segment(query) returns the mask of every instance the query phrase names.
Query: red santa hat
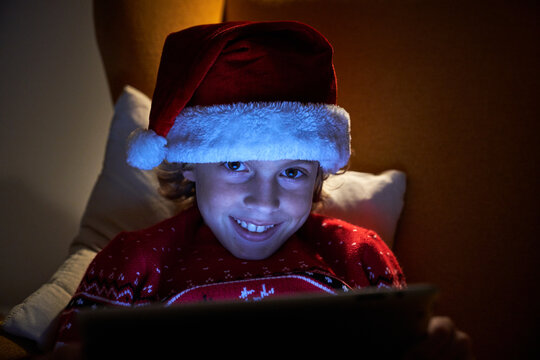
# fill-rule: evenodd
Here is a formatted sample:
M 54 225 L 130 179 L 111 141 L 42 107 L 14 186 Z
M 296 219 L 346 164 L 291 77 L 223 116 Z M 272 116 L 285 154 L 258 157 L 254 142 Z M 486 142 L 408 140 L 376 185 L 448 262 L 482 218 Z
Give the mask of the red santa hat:
M 347 164 L 350 154 L 349 114 L 336 104 L 336 79 L 332 60 L 333 50 L 327 39 L 310 26 L 297 22 L 281 21 L 277 22 L 230 22 L 192 27 L 169 35 L 164 46 L 151 108 L 149 130 L 137 129 L 130 137 L 128 145 L 128 164 L 141 169 L 152 169 L 163 161 L 189 163 L 206 163 L 232 161 L 296 159 L 318 161 L 326 172 L 335 172 Z

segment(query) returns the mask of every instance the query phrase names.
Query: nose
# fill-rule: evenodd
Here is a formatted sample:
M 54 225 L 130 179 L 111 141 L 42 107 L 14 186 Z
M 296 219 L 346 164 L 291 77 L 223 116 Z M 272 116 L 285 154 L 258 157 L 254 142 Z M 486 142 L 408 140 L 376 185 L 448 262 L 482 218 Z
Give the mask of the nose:
M 276 179 L 272 178 L 264 178 L 260 176 L 256 176 L 249 181 L 247 192 L 244 198 L 244 203 L 248 208 L 267 213 L 277 210 L 280 206 L 279 191 L 279 185 Z

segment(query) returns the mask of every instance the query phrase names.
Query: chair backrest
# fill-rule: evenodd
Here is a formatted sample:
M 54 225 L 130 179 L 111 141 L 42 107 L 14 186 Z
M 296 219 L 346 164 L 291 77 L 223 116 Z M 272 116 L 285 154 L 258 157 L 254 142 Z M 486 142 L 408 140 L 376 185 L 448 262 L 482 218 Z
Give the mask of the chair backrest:
M 478 358 L 500 358 L 518 356 L 519 351 L 526 352 L 533 346 L 529 313 L 516 311 L 515 301 L 534 309 L 534 300 L 529 300 L 539 274 L 533 270 L 535 241 L 538 231 L 538 154 L 539 77 L 538 64 L 539 45 L 538 6 L 532 2 L 488 1 L 414 1 L 326 0 L 280 1 L 227 0 L 226 20 L 298 20 L 312 25 L 328 37 L 335 49 L 335 65 L 338 78 L 338 103 L 351 113 L 354 151 L 350 169 L 376 172 L 391 168 L 403 169 L 408 175 L 406 202 L 397 235 L 395 250 L 410 282 L 427 281 L 437 283 L 443 289 L 438 312 L 451 315 L 457 323 L 472 335 L 478 349 Z

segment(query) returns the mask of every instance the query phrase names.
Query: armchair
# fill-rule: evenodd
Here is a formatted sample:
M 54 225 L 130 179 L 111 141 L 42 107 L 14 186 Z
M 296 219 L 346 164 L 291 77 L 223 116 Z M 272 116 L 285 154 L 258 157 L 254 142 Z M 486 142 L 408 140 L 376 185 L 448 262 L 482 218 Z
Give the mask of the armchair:
M 338 102 L 351 113 L 353 154 L 350 169 L 378 173 L 388 169 L 399 169 L 407 174 L 407 192 L 394 243 L 394 250 L 410 282 L 429 282 L 437 284 L 443 290 L 436 313 L 448 315 L 471 336 L 479 359 L 527 358 L 535 347 L 533 331 L 539 314 L 536 308 L 537 283 L 536 256 L 539 213 L 535 202 L 538 198 L 538 64 L 538 6 L 532 2 L 488 1 L 416 1 L 296 0 L 278 1 L 235 0 L 204 2 L 205 9 L 197 8 L 198 1 L 165 1 L 159 11 L 151 0 L 134 3 L 96 0 L 94 4 L 97 40 L 103 57 L 112 97 L 116 100 L 125 84 L 131 84 L 151 97 L 163 37 L 168 33 L 193 24 L 226 20 L 298 20 L 312 25 L 328 37 L 335 49 L 335 64 L 339 87 Z M 139 14 L 152 10 L 153 22 L 141 21 Z

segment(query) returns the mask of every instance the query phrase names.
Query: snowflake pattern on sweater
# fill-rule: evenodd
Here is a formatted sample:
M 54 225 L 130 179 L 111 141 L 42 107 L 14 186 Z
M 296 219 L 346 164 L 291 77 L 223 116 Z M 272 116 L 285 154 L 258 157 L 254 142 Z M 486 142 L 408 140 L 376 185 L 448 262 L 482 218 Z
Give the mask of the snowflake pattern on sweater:
M 204 223 L 197 207 L 192 208 L 147 229 L 121 233 L 106 246 L 92 261 L 72 299 L 60 316 L 57 346 L 68 342 L 79 341 L 75 317 L 81 309 L 105 306 L 143 306 L 158 302 L 166 306 L 190 302 L 223 300 L 256 301 L 271 296 L 277 296 L 305 292 L 323 292 L 334 294 L 354 288 L 375 287 L 405 287 L 405 279 L 396 258 L 375 232 L 332 218 L 311 214 L 303 227 L 269 258 L 262 260 L 245 260 L 234 257 L 223 247 Z

